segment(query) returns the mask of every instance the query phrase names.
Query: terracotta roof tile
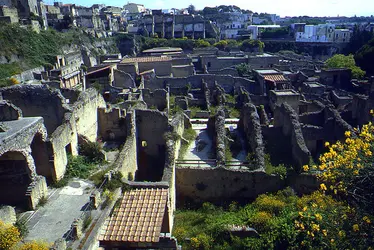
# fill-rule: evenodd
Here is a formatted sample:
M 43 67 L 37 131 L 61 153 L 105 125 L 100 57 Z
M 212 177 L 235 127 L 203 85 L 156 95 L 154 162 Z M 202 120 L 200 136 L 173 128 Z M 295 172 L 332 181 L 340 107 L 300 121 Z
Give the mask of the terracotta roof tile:
M 264 75 L 264 79 L 269 81 L 278 82 L 288 82 L 288 81 L 284 76 L 283 74 L 270 74 L 268 75 Z
M 115 208 L 111 217 L 107 219 L 104 225 L 104 230 L 98 239 L 101 241 L 132 242 L 158 242 L 161 231 L 161 228 L 167 203 L 168 189 L 162 188 L 142 188 L 129 191 L 124 194 L 119 207 Z

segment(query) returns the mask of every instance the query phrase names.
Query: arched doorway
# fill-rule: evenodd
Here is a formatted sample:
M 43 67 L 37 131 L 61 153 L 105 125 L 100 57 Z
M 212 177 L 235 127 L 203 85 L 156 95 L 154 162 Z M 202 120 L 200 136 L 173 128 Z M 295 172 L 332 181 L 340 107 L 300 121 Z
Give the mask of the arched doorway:
M 28 187 L 32 180 L 31 181 L 30 171 L 25 157 L 22 153 L 10 151 L 11 152 L 7 152 L 0 156 L 0 204 L 15 205 L 15 206 L 26 207 L 28 200 L 25 195 Z
M 37 174 L 46 177 L 47 180 L 51 180 L 52 176 L 52 173 L 51 168 L 49 162 L 49 158 L 47 146 L 47 143 L 43 141 L 42 135 L 38 132 L 34 137 L 32 142 L 31 145 L 31 150 L 32 150 L 31 154 L 34 160 L 36 171 Z

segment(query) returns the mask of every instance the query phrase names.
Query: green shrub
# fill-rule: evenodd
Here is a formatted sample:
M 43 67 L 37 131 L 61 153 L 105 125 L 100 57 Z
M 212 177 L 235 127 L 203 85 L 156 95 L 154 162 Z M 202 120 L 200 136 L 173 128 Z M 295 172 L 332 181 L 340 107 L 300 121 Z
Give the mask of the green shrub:
M 66 169 L 65 178 L 69 179 L 70 178 L 74 177 L 81 178 L 85 179 L 89 177 L 91 172 L 96 168 L 96 164 L 94 164 L 87 160 L 87 158 L 79 155 L 77 156 L 68 155 L 68 163 Z
M 203 110 L 199 107 L 197 106 L 196 106 L 190 106 L 189 109 L 191 111 L 190 118 L 195 118 L 198 111 L 199 112 Z
M 277 214 L 283 210 L 285 208 L 286 204 L 286 203 L 278 199 L 274 196 L 270 195 L 260 195 L 256 200 L 254 203 L 254 206 L 258 208 L 261 212 L 262 211 L 268 212 L 272 214 Z
M 86 161 L 89 161 L 93 163 L 100 163 L 104 160 L 104 156 L 102 152 L 102 144 L 98 142 L 92 142 L 88 141 L 79 146 L 80 155 L 81 154 L 86 157 Z

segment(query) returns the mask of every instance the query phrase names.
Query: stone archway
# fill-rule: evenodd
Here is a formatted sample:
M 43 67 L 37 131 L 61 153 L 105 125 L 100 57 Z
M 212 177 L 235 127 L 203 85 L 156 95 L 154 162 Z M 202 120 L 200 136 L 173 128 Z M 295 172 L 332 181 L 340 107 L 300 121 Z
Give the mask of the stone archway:
M 14 205 L 24 207 L 28 206 L 28 200 L 26 196 L 26 192 L 29 185 L 32 182 L 30 170 L 26 157 L 21 152 L 13 151 L 9 151 L 0 156 L 0 204 Z
M 35 168 L 37 174 L 46 177 L 47 180 L 51 180 L 52 177 L 52 173 L 51 168 L 49 161 L 49 156 L 47 146 L 47 142 L 43 141 L 43 137 L 40 133 L 36 133 L 34 137 L 30 146 L 31 148 L 31 154 L 34 160 Z

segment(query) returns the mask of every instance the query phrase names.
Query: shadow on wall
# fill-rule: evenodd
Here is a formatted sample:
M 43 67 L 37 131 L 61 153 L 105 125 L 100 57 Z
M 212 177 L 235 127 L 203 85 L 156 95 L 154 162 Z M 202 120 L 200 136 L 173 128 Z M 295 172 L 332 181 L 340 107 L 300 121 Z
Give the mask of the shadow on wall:
M 185 205 L 190 201 L 197 203 L 210 202 L 218 204 L 229 203 L 232 201 L 247 202 L 255 199 L 258 195 L 269 192 L 275 192 L 284 188 L 289 184 L 297 193 L 307 193 L 312 191 L 318 189 L 318 182 L 314 175 L 296 175 L 286 179 L 282 179 L 278 176 L 273 175 L 269 175 L 261 171 L 252 171 L 232 170 L 224 168 L 199 168 L 185 167 L 187 168 L 176 167 L 176 194 L 179 207 Z
M 28 200 L 25 195 L 28 187 L 31 182 L 30 170 L 29 170 L 27 161 L 24 155 L 20 152 L 7 152 L 0 156 L 0 171 L 1 175 L 0 188 L 0 199 L 1 203 L 6 204 L 13 205 L 18 207 L 22 207 L 26 208 L 28 204 Z

